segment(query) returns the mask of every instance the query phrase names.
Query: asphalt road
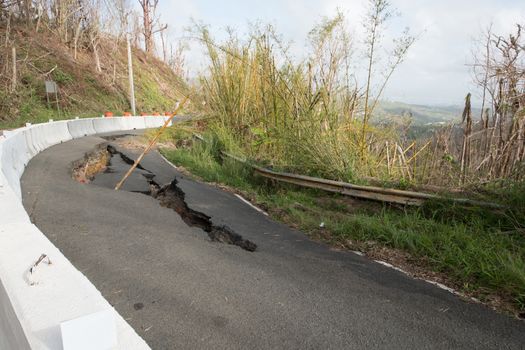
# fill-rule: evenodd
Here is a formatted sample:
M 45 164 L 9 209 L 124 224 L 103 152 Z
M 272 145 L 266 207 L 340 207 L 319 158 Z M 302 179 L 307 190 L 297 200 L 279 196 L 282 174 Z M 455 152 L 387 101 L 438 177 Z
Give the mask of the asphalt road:
M 170 166 L 156 153 L 149 154 L 142 163 L 144 168 L 154 173 L 156 182 L 164 185 L 176 177 L 189 207 L 207 214 L 215 225 L 226 225 L 259 246 L 254 253 L 235 246 L 211 241 L 201 228 L 187 226 L 172 209 L 161 207 L 156 199 L 143 194 L 109 189 L 118 181 L 118 172 L 106 174 L 102 183 L 80 184 L 71 178 L 71 164 L 104 140 L 97 137 L 87 137 L 51 147 L 32 159 L 22 178 L 24 204 L 33 221 L 76 267 L 88 277 L 109 301 L 153 349 L 469 349 L 523 349 L 525 345 L 525 323 L 494 312 L 481 305 L 467 302 L 426 282 L 412 279 L 398 272 L 350 252 L 339 252 L 309 240 L 301 233 L 271 220 L 231 194 L 187 178 Z M 142 186 L 138 177 L 126 184 L 128 190 Z

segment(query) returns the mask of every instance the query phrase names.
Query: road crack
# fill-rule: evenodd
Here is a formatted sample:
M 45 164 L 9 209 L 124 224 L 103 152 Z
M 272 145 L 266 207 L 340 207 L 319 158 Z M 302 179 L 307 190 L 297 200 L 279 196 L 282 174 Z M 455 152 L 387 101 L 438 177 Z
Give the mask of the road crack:
M 189 227 L 197 227 L 206 232 L 211 241 L 235 245 L 247 251 L 253 252 L 257 249 L 257 245 L 249 240 L 245 239 L 226 225 L 217 225 L 213 224 L 211 217 L 202 212 L 193 209 L 189 207 L 186 201 L 184 192 L 179 186 L 178 180 L 175 177 L 169 184 L 162 186 L 155 181 L 156 175 L 151 171 L 138 164 L 137 168 L 143 171 L 141 174 L 145 179 L 149 185 L 150 191 L 136 192 L 151 196 L 159 201 L 160 205 L 164 207 L 173 209 Z M 95 152 L 91 152 L 85 156 L 84 164 L 77 162 L 74 167 L 76 169 L 85 169 L 90 164 L 102 162 L 103 166 L 93 167 L 99 171 L 88 176 L 92 179 L 103 172 L 110 174 L 111 159 L 116 156 L 120 157 L 126 164 L 133 165 L 135 161 L 112 145 L 106 145 L 104 153 L 100 149 Z M 80 182 L 85 182 L 84 178 L 74 177 Z M 95 160 L 96 157 L 100 157 L 100 161 Z M 73 172 L 79 174 L 78 170 Z
M 238 246 L 245 250 L 252 252 L 256 250 L 257 244 L 245 239 L 240 235 L 236 233 L 230 228 L 224 225 L 214 225 L 211 220 L 210 216 L 198 211 L 189 208 L 185 200 L 185 194 L 178 185 L 177 179 L 175 179 L 168 185 L 161 187 L 150 178 L 150 184 L 153 188 L 152 192 L 152 196 L 158 200 L 162 206 L 172 209 L 179 214 L 183 221 L 189 226 L 195 226 L 200 228 L 206 232 L 212 241 L 230 244 Z

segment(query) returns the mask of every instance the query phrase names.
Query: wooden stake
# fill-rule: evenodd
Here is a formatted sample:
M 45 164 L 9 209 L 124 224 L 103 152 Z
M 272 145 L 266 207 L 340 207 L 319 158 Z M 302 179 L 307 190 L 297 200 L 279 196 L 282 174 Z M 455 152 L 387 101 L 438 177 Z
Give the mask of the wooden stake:
M 155 144 L 162 133 L 177 114 L 180 109 L 185 105 L 189 98 L 190 97 L 185 97 L 182 103 L 178 105 L 174 113 L 167 119 L 162 127 L 158 131 L 154 138 L 150 142 L 143 152 L 137 159 L 132 166 L 116 186 L 114 190 L 119 190 L 127 179 L 142 160 L 144 157 L 151 149 Z

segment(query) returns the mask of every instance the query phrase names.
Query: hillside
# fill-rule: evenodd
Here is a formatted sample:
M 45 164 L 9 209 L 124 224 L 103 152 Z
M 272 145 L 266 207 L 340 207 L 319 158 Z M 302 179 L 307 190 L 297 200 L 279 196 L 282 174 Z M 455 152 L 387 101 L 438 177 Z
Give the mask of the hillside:
M 101 115 L 105 110 L 118 114 L 131 110 L 128 98 L 128 80 L 126 46 L 123 40 L 116 46 L 114 38 L 101 38 L 99 48 L 101 72 L 97 72 L 93 52 L 86 49 L 80 49 L 75 60 L 73 48 L 60 41 L 51 31 L 34 32 L 22 27 L 11 28 L 9 44 L 0 48 L 0 56 L 3 63 L 0 73 L 0 127 L 5 128 L 17 127 L 27 122 L 37 122 L 69 118 L 77 116 L 84 117 Z M 132 48 L 137 113 L 145 113 L 172 111 L 177 100 L 187 88 L 185 83 L 164 63 L 154 57 L 148 56 L 140 49 Z M 55 103 L 47 104 L 44 81 L 49 79 L 54 80 L 59 87 L 58 108 Z M 17 66 L 17 80 L 16 89 L 12 92 L 12 53 L 13 42 L 16 48 Z M 6 27 L 0 27 L 0 37 L 6 38 Z
M 382 120 L 411 115 L 413 124 L 422 125 L 433 123 L 438 123 L 459 122 L 463 110 L 463 106 L 436 106 L 413 104 L 409 104 L 401 102 L 388 101 L 384 100 L 379 103 L 375 111 L 376 116 Z M 479 115 L 480 110 L 477 108 L 473 108 L 473 115 Z
M 97 73 L 93 51 L 80 48 L 75 59 L 73 49 L 52 32 L 47 30 L 38 32 L 30 31 L 24 26 L 11 28 L 9 44 L 0 48 L 0 56 L 3 63 L 0 72 L 0 127 L 7 128 L 16 127 L 28 122 L 41 122 L 50 119 L 64 119 L 78 116 L 83 117 L 100 115 L 107 110 L 119 114 L 129 110 L 126 45 L 123 40 L 116 46 L 114 38 L 101 38 L 99 50 L 102 71 Z M 133 59 L 137 113 L 163 112 L 172 110 L 176 101 L 188 88 L 184 81 L 179 77 L 163 62 L 154 57 L 148 56 L 139 48 L 133 48 Z M 461 106 L 434 106 L 407 104 L 401 102 L 381 101 L 375 111 L 378 120 L 388 120 L 397 121 L 401 117 L 412 115 L 414 125 L 458 121 L 462 110 Z M 53 101 L 49 105 L 46 98 L 44 80 L 54 80 L 59 86 L 59 109 Z M 14 92 L 11 88 L 12 76 L 11 51 L 14 42 L 17 53 L 17 86 Z M 0 27 L 0 36 L 6 38 L 6 27 Z

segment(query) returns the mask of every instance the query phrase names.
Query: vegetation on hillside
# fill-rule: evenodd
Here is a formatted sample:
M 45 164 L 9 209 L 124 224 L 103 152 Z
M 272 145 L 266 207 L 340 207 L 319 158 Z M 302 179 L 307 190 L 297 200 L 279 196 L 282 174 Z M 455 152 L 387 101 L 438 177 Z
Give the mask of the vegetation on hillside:
M 101 115 L 107 110 L 117 115 L 131 111 L 129 93 L 126 38 L 125 33 L 130 25 L 127 17 L 131 15 L 124 1 L 108 1 L 104 5 L 87 1 L 64 1 L 43 1 L 40 5 L 46 8 L 45 13 L 37 12 L 38 8 L 25 8 L 22 2 L 13 2 L 0 8 L 0 35 L 2 42 L 0 49 L 0 125 L 4 128 L 21 126 L 26 122 L 41 122 L 53 119 Z M 152 54 L 146 54 L 138 45 L 139 31 L 131 36 L 137 113 L 172 112 L 177 102 L 188 90 L 186 82 L 166 63 L 158 59 Z M 45 91 L 45 80 L 53 80 L 58 86 L 58 96 L 50 95 L 48 101 Z
M 445 125 L 449 123 L 460 123 L 463 109 L 463 106 L 437 106 L 414 104 L 409 104 L 396 101 L 388 101 L 384 100 L 379 102 L 374 114 L 378 120 L 389 120 L 395 118 L 400 118 L 409 119 L 412 125 L 426 125 L 430 124 Z M 474 110 L 473 113 L 479 113 L 479 110 Z
M 359 83 L 352 58 L 357 56 L 356 39 L 349 34 L 342 14 L 323 21 L 311 31 L 309 39 L 310 56 L 302 62 L 294 63 L 288 57 L 286 47 L 271 27 L 255 27 L 250 35 L 243 39 L 231 32 L 229 39 L 222 43 L 215 42 L 206 27 L 198 27 L 196 35 L 206 48 L 210 63 L 209 70 L 201 79 L 202 95 L 206 103 L 205 113 L 215 118 L 208 124 L 228 150 L 269 166 L 289 171 L 351 182 L 364 182 L 368 177 L 381 181 L 461 187 L 470 187 L 510 178 L 521 181 L 524 175 L 523 164 L 525 157 L 525 103 L 523 89 L 525 59 L 521 29 L 507 38 L 491 34 L 487 44 L 491 53 L 488 63 L 475 66 L 487 76 L 480 83 L 486 92 L 483 102 L 483 114 L 473 108 L 468 94 L 461 119 L 442 128 L 435 128 L 433 134 L 411 128 L 412 119 L 384 120 L 379 103 L 383 89 L 415 39 L 405 32 L 396 41 L 395 49 L 386 55 L 388 63 L 381 65 L 377 58 L 382 29 L 391 12 L 387 1 L 372 0 L 364 25 L 367 31 L 364 49 L 368 66 L 365 83 Z
M 216 119 L 209 125 L 230 149 L 262 162 L 269 162 L 271 166 L 285 168 L 298 172 L 353 181 L 369 175 L 380 176 L 384 173 L 380 151 L 388 140 L 393 141 L 398 138 L 394 129 L 377 128 L 370 123 L 382 91 L 390 75 L 400 62 L 415 39 L 406 33 L 399 38 L 393 54 L 394 62 L 384 66 L 387 76 L 375 82 L 381 86 L 381 90 L 373 94 L 371 82 L 376 74 L 379 31 L 383 23 L 382 17 L 388 17 L 390 9 L 382 7 L 383 2 L 378 0 L 376 5 L 382 8 L 371 7 L 369 15 L 371 36 L 365 46 L 374 65 L 369 66 L 367 83 L 363 87 L 354 83 L 355 76 L 351 69 L 351 41 L 343 15 L 339 14 L 331 19 L 326 19 L 310 32 L 311 57 L 303 63 L 295 64 L 288 58 L 285 46 L 271 27 L 256 28 L 245 41 L 232 34 L 228 41 L 220 45 L 214 42 L 206 28 L 199 27 L 196 34 L 207 50 L 210 61 L 209 74 L 202 77 L 202 92 L 207 114 Z M 369 109 L 363 101 L 369 100 Z

